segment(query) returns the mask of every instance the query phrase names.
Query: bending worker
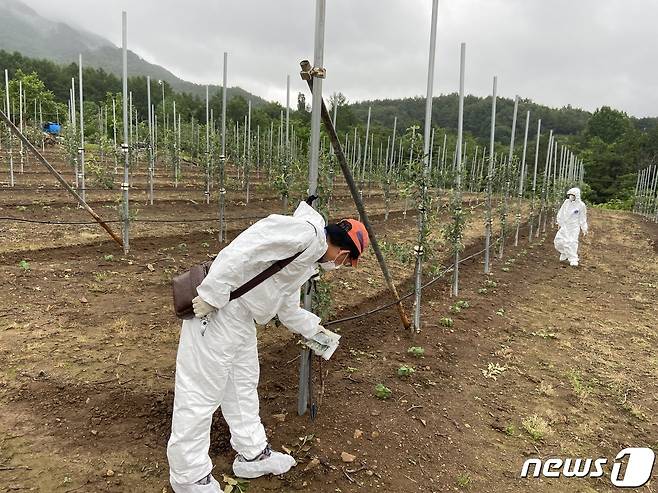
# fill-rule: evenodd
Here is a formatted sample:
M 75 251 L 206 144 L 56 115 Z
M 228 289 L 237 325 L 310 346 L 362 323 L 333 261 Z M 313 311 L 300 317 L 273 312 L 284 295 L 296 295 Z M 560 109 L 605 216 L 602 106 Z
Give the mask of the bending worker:
M 587 209 L 580 197 L 581 192 L 579 188 L 570 188 L 567 193 L 567 198 L 562 205 L 558 212 L 556 220 L 559 228 L 554 240 L 554 245 L 556 249 L 560 254 L 560 261 L 568 260 L 571 266 L 578 266 L 579 259 L 578 255 L 579 235 L 581 230 L 585 236 L 588 232 L 587 215 Z
M 219 483 L 210 475 L 213 466 L 209 456 L 210 430 L 213 414 L 219 406 L 230 430 L 232 446 L 238 453 L 233 463 L 233 472 L 238 477 L 253 478 L 268 474 L 283 474 L 296 464 L 293 456 L 271 450 L 259 414 L 258 384 L 259 366 L 255 323 L 266 324 L 276 315 L 289 330 L 302 336 L 311 342 L 334 340 L 324 354 L 314 346 L 315 353 L 328 358 L 338 346 L 338 336 L 320 326 L 320 318 L 300 307 L 300 287 L 317 272 L 318 265 L 324 270 L 333 270 L 346 265 L 356 266 L 358 259 L 370 242 L 363 223 L 350 219 L 327 225 L 321 215 L 305 202 L 301 202 L 292 217 L 274 214 L 257 222 L 244 231 L 218 254 L 206 277 L 197 289 L 198 297 L 193 300 L 195 318 L 183 321 L 176 363 L 175 392 L 171 432 L 167 452 L 170 468 L 170 482 L 175 493 L 220 493 Z M 278 261 L 300 253 L 288 265 L 242 296 L 229 302 L 230 293 Z

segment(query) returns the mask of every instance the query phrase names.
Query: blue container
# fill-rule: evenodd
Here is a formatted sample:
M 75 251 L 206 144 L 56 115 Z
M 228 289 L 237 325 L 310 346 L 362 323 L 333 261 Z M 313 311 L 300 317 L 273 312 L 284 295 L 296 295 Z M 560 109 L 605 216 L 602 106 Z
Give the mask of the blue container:
M 61 125 L 57 123 L 49 122 L 43 124 L 43 131 L 47 133 L 55 135 L 59 135 L 61 130 Z

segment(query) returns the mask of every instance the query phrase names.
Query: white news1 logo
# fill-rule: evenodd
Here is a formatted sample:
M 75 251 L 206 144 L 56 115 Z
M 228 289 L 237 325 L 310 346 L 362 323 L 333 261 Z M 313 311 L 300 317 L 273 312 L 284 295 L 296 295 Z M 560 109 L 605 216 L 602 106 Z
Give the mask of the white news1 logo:
M 557 478 L 561 476 L 568 478 L 581 478 L 585 477 L 596 478 L 603 476 L 603 467 L 609 460 L 605 458 L 593 459 L 567 459 L 551 458 L 543 462 L 535 457 L 524 461 L 520 477 L 525 478 L 529 475 L 531 466 L 534 466 L 532 477 L 538 477 Z M 650 479 L 655 460 L 655 455 L 653 450 L 649 448 L 625 448 L 617 454 L 613 463 L 610 479 L 614 486 L 633 488 L 643 486 Z M 622 474 L 622 465 L 626 463 L 625 470 Z

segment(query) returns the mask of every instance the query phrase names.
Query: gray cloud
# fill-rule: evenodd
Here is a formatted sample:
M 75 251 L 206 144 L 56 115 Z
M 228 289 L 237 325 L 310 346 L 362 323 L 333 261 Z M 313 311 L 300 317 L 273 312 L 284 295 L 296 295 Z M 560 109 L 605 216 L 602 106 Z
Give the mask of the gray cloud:
M 658 95 L 653 86 L 658 74 L 658 67 L 653 61 L 656 45 L 653 24 L 658 17 L 658 1 L 642 0 L 440 0 L 435 93 L 455 92 L 458 80 L 459 42 L 467 42 L 466 91 L 478 95 L 488 95 L 493 74 L 499 77 L 499 93 L 511 98 L 515 93 L 552 106 L 574 105 L 590 110 L 608 104 L 637 116 L 656 115 Z M 222 52 L 229 51 L 229 81 L 263 97 L 285 102 L 285 74 L 291 74 L 293 92 L 306 91 L 298 76 L 298 62 L 303 58 L 312 59 L 315 2 L 311 0 L 235 0 L 231 1 L 107 0 L 103 2 L 23 0 L 46 16 L 85 28 L 120 44 L 120 10 L 128 10 L 130 48 L 150 61 L 161 64 L 183 78 L 200 83 L 220 83 Z M 425 92 L 431 0 L 328 0 L 325 63 L 328 73 L 324 92 L 342 91 L 351 100 L 421 95 Z

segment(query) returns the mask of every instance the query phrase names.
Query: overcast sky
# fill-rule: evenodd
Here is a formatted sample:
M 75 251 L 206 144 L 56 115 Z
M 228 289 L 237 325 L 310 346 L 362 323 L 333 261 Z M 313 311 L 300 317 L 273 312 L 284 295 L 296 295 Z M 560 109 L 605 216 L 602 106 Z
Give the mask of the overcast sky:
M 435 95 L 458 90 L 459 42 L 466 42 L 466 93 L 489 95 L 493 75 L 498 75 L 499 94 L 512 98 L 514 93 L 551 106 L 573 105 L 591 110 L 607 104 L 636 116 L 658 116 L 658 75 L 656 25 L 658 18 L 658 0 L 439 0 Z M 308 92 L 298 76 L 300 59 L 312 59 L 315 0 L 58 0 L 23 0 L 46 17 L 83 27 L 120 45 L 121 33 L 121 10 L 128 11 L 129 47 L 147 60 L 162 65 L 183 78 L 194 82 L 221 84 L 222 52 L 229 52 L 229 85 L 238 85 L 269 100 L 285 101 L 285 74 L 291 74 L 293 95 L 300 91 Z M 325 94 L 341 90 L 350 101 L 425 95 L 430 26 L 431 0 L 328 0 L 325 43 Z

